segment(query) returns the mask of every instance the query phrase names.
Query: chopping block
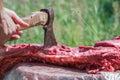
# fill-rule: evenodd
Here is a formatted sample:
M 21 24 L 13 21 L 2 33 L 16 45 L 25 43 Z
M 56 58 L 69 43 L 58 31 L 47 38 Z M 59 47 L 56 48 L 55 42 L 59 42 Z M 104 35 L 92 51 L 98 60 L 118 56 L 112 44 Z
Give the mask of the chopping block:
M 19 64 L 12 69 L 14 70 L 10 70 L 12 71 L 6 76 L 4 80 L 120 80 L 120 71 L 114 72 L 102 72 L 98 74 L 89 74 L 84 71 L 78 70 L 80 69 L 69 68 L 57 66 L 48 64 L 28 63 L 21 63 L 23 64 Z

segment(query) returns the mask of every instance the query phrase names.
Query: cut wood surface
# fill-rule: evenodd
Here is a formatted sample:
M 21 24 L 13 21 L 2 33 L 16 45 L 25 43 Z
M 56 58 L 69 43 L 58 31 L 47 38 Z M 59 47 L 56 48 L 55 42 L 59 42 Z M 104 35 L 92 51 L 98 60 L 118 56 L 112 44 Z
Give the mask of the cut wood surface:
M 84 71 L 81 71 L 77 69 L 71 68 L 69 68 L 57 66 L 45 64 L 28 63 L 22 63 L 24 64 L 20 64 L 15 67 L 6 77 L 4 80 L 120 80 L 120 71 L 114 72 L 102 72 L 98 74 L 88 74 Z

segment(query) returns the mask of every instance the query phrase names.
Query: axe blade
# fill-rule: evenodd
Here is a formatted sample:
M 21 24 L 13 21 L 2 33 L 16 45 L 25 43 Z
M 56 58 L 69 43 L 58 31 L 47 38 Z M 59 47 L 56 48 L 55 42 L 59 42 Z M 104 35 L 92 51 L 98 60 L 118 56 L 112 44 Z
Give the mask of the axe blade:
M 54 15 L 54 10 L 51 8 L 47 8 L 49 9 L 43 9 L 39 10 L 47 13 L 48 13 L 48 20 L 46 24 L 45 24 L 43 28 L 44 30 L 44 49 L 46 49 L 50 47 L 58 45 L 57 44 L 56 39 L 53 31 L 53 27 Z

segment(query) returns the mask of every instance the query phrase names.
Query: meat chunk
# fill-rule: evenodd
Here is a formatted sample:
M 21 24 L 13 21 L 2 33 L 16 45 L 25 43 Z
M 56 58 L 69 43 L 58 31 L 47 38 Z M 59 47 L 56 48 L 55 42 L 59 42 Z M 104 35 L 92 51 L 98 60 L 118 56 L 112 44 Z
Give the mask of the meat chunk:
M 111 40 L 108 40 L 104 41 L 96 42 L 94 46 L 81 46 L 73 48 L 74 47 L 69 47 L 64 45 L 58 46 L 54 46 L 50 48 L 46 49 L 43 49 L 43 45 L 37 44 L 19 44 L 8 46 L 7 45 L 7 49 L 8 51 L 2 54 L 1 53 L 0 60 L 0 76 L 3 77 L 17 64 L 23 62 L 38 62 L 42 63 L 47 64 L 47 63 L 56 65 L 70 67 L 74 67 L 80 69 L 84 69 L 89 73 L 97 73 L 101 71 L 108 71 L 112 72 L 117 70 L 120 69 L 120 38 L 118 37 L 115 38 Z

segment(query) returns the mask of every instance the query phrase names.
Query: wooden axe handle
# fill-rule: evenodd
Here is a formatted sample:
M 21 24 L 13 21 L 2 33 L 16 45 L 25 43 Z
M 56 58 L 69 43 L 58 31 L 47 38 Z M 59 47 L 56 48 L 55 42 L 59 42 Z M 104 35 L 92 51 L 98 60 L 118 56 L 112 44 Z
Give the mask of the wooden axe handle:
M 45 25 L 47 23 L 48 19 L 48 14 L 46 12 L 40 11 L 36 11 L 38 12 L 34 12 L 30 15 L 24 18 L 23 17 L 23 21 L 24 21 L 30 25 L 31 26 L 22 28 L 20 29 L 22 30 L 36 26 L 41 25 Z

